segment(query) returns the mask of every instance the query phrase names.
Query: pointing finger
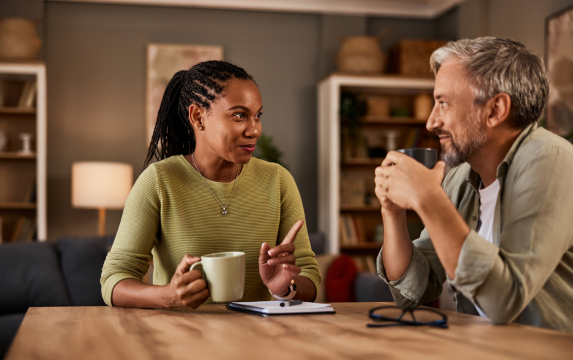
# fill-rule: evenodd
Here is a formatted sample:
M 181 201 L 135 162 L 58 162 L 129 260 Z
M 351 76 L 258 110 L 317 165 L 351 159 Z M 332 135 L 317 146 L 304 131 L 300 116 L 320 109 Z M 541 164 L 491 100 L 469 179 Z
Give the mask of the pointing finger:
M 298 232 L 302 227 L 304 223 L 304 220 L 299 220 L 292 226 L 289 232 L 284 239 L 282 243 L 283 244 L 285 244 L 292 243 L 296 237 L 298 233 Z

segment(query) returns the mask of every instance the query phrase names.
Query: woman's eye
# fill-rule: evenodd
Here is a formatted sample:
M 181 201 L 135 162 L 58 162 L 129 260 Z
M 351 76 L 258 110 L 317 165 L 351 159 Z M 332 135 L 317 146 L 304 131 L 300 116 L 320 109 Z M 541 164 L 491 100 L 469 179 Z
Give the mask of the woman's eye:
M 245 114 L 243 113 L 236 113 L 232 115 L 234 116 L 232 117 L 238 117 L 236 118 L 242 119 L 246 118 Z
M 262 117 L 263 113 L 261 112 L 257 114 L 256 117 L 256 118 L 260 119 Z

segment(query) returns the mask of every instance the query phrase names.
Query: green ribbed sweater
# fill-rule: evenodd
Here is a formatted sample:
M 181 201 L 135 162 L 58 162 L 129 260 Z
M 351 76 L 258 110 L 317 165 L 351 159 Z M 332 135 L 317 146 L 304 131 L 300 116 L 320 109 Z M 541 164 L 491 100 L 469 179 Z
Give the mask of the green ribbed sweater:
M 256 301 L 271 300 L 271 295 L 259 276 L 258 259 L 262 243 L 266 242 L 273 247 L 282 241 L 294 223 L 304 217 L 303 205 L 295 182 L 290 173 L 280 165 L 253 158 L 244 167 L 237 179 L 237 184 L 227 208 L 228 214 L 222 216 L 221 208 L 208 189 L 196 169 L 182 156 L 173 156 L 149 166 L 138 178 L 126 202 L 120 225 L 112 248 L 107 256 L 102 270 L 101 281 L 103 299 L 108 305 L 112 305 L 112 291 L 117 283 L 128 278 L 141 280 L 149 268 L 148 260 L 154 259 L 153 284 L 161 285 L 169 283 L 178 265 L 185 254 L 200 256 L 212 253 L 230 251 L 241 251 L 246 253 L 246 274 L 243 301 Z M 296 263 L 302 270 L 301 275 L 310 279 L 318 290 L 321 279 L 319 270 L 309 242 L 307 229 L 305 224 L 294 240 Z M 226 203 L 234 184 L 215 182 L 205 179 L 221 203 Z

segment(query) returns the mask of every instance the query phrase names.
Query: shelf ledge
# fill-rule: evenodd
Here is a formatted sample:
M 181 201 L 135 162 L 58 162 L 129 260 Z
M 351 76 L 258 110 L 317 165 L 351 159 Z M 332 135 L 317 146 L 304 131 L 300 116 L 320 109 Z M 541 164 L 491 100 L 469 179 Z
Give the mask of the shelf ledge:
M 25 154 L 17 152 L 0 152 L 0 159 L 4 159 L 25 160 L 33 160 L 37 158 L 37 157 L 36 153 L 29 154 Z
M 34 108 L 29 108 L 9 107 L 0 107 L 0 114 L 32 114 L 30 115 L 36 114 L 36 109 Z
M 37 208 L 37 204 L 35 203 L 0 203 L 0 210 L 36 210 Z

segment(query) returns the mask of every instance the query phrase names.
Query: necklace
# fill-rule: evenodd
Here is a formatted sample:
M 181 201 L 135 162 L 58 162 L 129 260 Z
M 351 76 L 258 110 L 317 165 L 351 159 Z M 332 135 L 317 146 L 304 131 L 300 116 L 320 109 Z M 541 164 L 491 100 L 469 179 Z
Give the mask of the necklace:
M 225 206 L 223 206 L 219 200 L 217 198 L 203 176 L 196 163 L 194 157 L 194 153 L 191 153 L 192 157 L 195 167 L 201 176 L 205 184 L 212 194 L 215 199 L 221 207 L 222 209 L 221 213 L 222 215 L 226 215 L 228 213 L 226 209 L 229 202 L 231 198 L 235 188 L 240 169 L 240 165 L 237 172 L 237 173 L 231 193 L 227 202 Z

